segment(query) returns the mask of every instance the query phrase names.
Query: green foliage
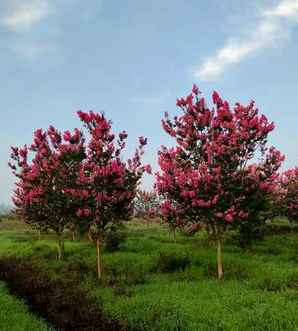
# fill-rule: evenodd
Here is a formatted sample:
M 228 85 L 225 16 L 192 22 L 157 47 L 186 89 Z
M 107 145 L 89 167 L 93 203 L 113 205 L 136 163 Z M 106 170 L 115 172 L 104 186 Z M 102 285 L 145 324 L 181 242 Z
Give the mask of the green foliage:
M 265 228 L 265 221 L 258 217 L 260 216 L 256 214 L 254 215 L 253 215 L 249 221 L 245 220 L 241 222 L 239 222 L 238 226 L 238 230 L 235 236 L 235 238 L 237 241 L 240 247 L 244 248 L 250 246 L 253 242 L 263 240 L 265 233 L 266 229 Z
M 186 255 L 180 255 L 171 253 L 161 252 L 160 252 L 155 266 L 154 269 L 160 272 L 169 273 L 177 271 L 185 271 L 185 270 L 190 264 L 190 258 Z
M 3 331 L 43 331 L 52 330 L 46 324 L 45 322 L 35 317 L 28 309 L 22 301 L 10 295 L 2 282 L 0 282 L 0 329 Z
M 65 261 L 56 261 L 54 235 L 42 235 L 42 239 L 38 240 L 35 232 L 22 232 L 4 231 L 0 232 L 0 255 L 14 255 L 28 258 L 36 263 L 53 279 L 66 279 L 71 280 L 88 291 L 90 295 L 103 302 L 103 307 L 106 313 L 119 320 L 125 325 L 147 331 L 170 331 L 174 330 L 185 331 L 251 331 L 273 331 L 294 331 L 298 323 L 298 267 L 297 262 L 298 236 L 289 233 L 265 237 L 263 241 L 255 243 L 244 251 L 237 246 L 228 236 L 224 246 L 224 280 L 218 281 L 216 277 L 215 251 L 213 241 L 206 245 L 204 231 L 189 239 L 178 233 L 176 243 L 170 238 L 166 227 L 155 224 L 143 225 L 139 222 L 133 222 L 127 229 L 127 239 L 121 243 L 121 249 L 112 253 L 105 250 L 103 254 L 104 274 L 102 285 L 98 284 L 93 266 L 96 258 L 93 245 L 85 241 L 66 242 L 67 253 Z M 168 258 L 162 260 L 166 271 L 157 268 L 157 263 L 160 259 L 160 252 Z M 185 257 L 189 261 L 183 271 L 181 263 Z
M 113 227 L 106 233 L 104 244 L 104 248 L 106 252 L 114 252 L 118 250 L 119 250 L 120 246 L 125 240 L 127 236 L 123 228 Z

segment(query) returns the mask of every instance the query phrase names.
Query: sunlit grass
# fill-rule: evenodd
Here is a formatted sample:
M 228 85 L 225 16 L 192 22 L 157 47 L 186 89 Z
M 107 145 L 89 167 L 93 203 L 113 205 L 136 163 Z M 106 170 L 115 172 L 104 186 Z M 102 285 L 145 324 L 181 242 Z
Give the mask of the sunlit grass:
M 103 254 L 104 276 L 101 284 L 97 283 L 95 268 L 95 247 L 85 239 L 77 242 L 66 241 L 66 261 L 56 261 L 56 243 L 53 236 L 44 235 L 38 240 L 38 235 L 27 230 L 21 233 L 5 230 L 0 233 L 0 254 L 28 257 L 46 271 L 52 278 L 71 277 L 77 279 L 78 285 L 88 289 L 90 295 L 103 301 L 104 310 L 124 324 L 146 330 L 183 330 L 187 331 L 208 330 L 298 330 L 298 235 L 293 234 L 269 236 L 249 249 L 243 250 L 239 248 L 228 237 L 224 246 L 224 279 L 220 281 L 216 280 L 215 247 L 213 243 L 209 243 L 206 236 L 203 232 L 191 238 L 178 234 L 175 244 L 166 227 L 158 224 L 148 225 L 135 222 L 127 226 L 128 237 L 117 252 Z M 176 270 L 166 273 L 156 268 L 160 252 L 174 255 L 179 261 L 179 257 L 187 256 L 191 262 L 184 271 Z
M 25 304 L 20 300 L 16 298 L 9 294 L 3 282 L 0 282 L 0 331 L 32 331 L 30 330 L 38 331 L 46 331 L 51 329 L 47 326 L 45 322 L 39 319 L 31 313 L 28 310 Z

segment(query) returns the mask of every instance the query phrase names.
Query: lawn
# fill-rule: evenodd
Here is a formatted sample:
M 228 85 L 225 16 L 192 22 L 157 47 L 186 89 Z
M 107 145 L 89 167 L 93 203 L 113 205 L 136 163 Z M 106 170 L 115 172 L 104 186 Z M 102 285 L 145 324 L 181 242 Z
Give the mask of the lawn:
M 109 315 L 119 320 L 122 324 L 142 330 L 186 330 L 191 331 L 208 330 L 212 331 L 227 330 L 273 330 L 298 330 L 298 234 L 266 236 L 265 240 L 253 245 L 249 250 L 243 250 L 237 247 L 231 238 L 227 238 L 224 248 L 224 280 L 216 280 L 215 255 L 216 251 L 213 243 L 208 242 L 207 237 L 203 232 L 193 237 L 188 237 L 178 234 L 176 242 L 170 237 L 166 227 L 158 224 L 147 225 L 135 220 L 126 226 L 127 238 L 116 252 L 103 252 L 104 278 L 100 285 L 96 279 L 95 261 L 96 257 L 95 247 L 85 240 L 80 240 L 76 242 L 66 241 L 66 254 L 65 261 L 56 261 L 56 244 L 52 235 L 39 236 L 28 228 L 11 226 L 2 224 L 0 228 L 0 256 L 16 256 L 31 260 L 41 268 L 53 279 L 66 278 L 75 279 L 77 285 L 87 290 L 90 296 L 103 303 L 103 309 Z M 32 325 L 31 330 L 41 330 L 41 324 Z M 17 312 L 24 310 L 22 304 Z

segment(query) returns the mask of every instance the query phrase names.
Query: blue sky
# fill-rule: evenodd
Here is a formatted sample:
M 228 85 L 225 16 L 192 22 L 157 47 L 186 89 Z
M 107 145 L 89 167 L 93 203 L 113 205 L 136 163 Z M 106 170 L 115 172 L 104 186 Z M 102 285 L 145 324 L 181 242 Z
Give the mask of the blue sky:
M 0 202 L 9 203 L 14 180 L 7 166 L 10 146 L 30 143 L 35 128 L 45 128 L 52 124 L 61 129 L 73 128 L 80 124 L 74 113 L 77 109 L 103 111 L 113 122 L 116 130 L 125 129 L 129 134 L 128 155 L 135 148 L 137 136 L 144 135 L 150 139 L 145 158 L 156 169 L 156 154 L 159 146 L 170 142 L 159 124 L 165 110 L 172 114 L 176 113 L 175 98 L 186 95 L 195 81 L 208 99 L 214 89 L 233 104 L 236 100 L 245 103 L 254 98 L 261 111 L 277 124 L 277 128 L 270 138 L 270 142 L 286 154 L 284 169 L 298 164 L 298 108 L 297 104 L 298 90 L 298 0 L 264 0 L 260 1 L 216 0 L 203 1 L 191 0 L 128 0 L 124 1 L 106 0 L 0 0 L 0 80 L 1 84 L 0 159 Z M 153 180 L 147 177 L 143 181 L 148 189 Z

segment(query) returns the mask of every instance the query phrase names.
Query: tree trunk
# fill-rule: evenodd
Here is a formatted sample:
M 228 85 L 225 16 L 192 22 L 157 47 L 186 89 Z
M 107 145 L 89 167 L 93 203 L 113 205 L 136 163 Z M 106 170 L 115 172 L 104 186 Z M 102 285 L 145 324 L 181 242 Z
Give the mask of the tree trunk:
M 72 230 L 71 233 L 71 240 L 74 241 L 76 240 L 76 230 Z
M 63 234 L 61 233 L 59 234 L 58 235 L 58 260 L 62 260 L 64 257 L 64 243 Z
M 92 243 L 94 243 L 94 238 L 93 240 L 92 235 L 90 231 L 90 229 L 87 234 L 88 238 L 88 240 Z
M 101 252 L 101 242 L 100 238 L 97 238 L 96 241 L 97 260 L 97 272 L 98 280 L 101 280 L 102 274 L 102 269 Z
M 210 239 L 211 233 L 211 227 L 209 223 L 208 222 L 206 226 L 206 230 L 208 237 L 208 241 Z
M 174 227 L 172 230 L 174 243 L 176 243 L 176 230 Z
M 169 237 L 171 241 L 171 238 L 174 242 L 175 244 L 176 242 L 176 231 L 174 227 L 169 227 Z
M 218 279 L 221 279 L 223 275 L 222 260 L 222 254 L 221 239 L 219 236 L 217 239 L 217 267 Z

